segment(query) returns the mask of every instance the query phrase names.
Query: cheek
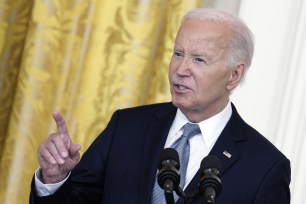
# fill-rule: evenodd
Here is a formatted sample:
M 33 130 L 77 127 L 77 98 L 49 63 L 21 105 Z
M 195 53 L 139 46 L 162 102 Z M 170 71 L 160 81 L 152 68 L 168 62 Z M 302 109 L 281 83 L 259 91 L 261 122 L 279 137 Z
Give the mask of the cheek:
M 226 76 L 223 74 L 219 73 L 215 73 L 209 74 L 211 73 L 207 73 L 196 79 L 197 83 L 196 84 L 198 92 L 197 97 L 201 97 L 203 98 L 210 97 L 213 95 L 219 94 L 217 93 L 219 92 L 224 92 L 221 90 L 226 90 Z
M 174 74 L 175 70 L 175 66 L 176 68 L 174 60 L 173 61 L 172 57 L 169 65 L 169 75 L 172 74 Z

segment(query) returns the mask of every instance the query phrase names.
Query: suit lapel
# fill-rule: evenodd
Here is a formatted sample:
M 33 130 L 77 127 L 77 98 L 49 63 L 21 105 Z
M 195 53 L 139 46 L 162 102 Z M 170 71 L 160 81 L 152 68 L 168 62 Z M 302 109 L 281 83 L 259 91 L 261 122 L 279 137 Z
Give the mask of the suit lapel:
M 220 160 L 221 164 L 221 170 L 222 174 L 224 174 L 230 166 L 234 164 L 235 162 L 239 157 L 239 152 L 237 148 L 236 143 L 233 138 L 229 130 L 228 129 L 224 129 L 223 133 L 221 134 L 213 148 L 209 154 L 217 156 Z
M 231 117 L 229 121 L 222 132 L 214 146 L 208 155 L 213 155 L 217 156 L 220 160 L 221 164 L 221 174 L 225 174 L 228 169 L 239 159 L 240 154 L 236 144 L 236 142 L 246 140 L 244 130 L 245 123 L 244 122 L 239 115 L 236 109 L 232 103 L 232 108 L 233 112 Z M 200 180 L 201 173 L 199 170 L 185 190 L 188 196 L 198 191 L 198 183 Z M 183 203 L 181 198 L 178 203 Z M 222 175 L 221 178 L 222 181 Z
M 142 183 L 140 191 L 143 195 L 143 199 L 141 203 L 149 203 L 151 196 L 155 180 L 155 176 L 158 170 L 159 160 L 160 154 L 164 148 L 165 143 L 172 123 L 174 119 L 176 112 L 176 108 L 170 103 L 167 105 L 162 107 L 162 108 L 156 115 L 156 122 L 152 123 L 149 127 L 145 136 L 143 148 L 143 156 L 142 158 L 143 172 L 141 180 L 142 180 L 141 184 Z

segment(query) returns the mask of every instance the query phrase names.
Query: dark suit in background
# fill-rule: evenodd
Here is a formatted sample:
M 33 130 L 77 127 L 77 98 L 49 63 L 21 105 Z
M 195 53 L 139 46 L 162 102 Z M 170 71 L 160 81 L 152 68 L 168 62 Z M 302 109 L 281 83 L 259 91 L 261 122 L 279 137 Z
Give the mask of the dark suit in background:
M 167 136 L 177 110 L 171 103 L 165 103 L 121 110 L 115 112 L 107 127 L 84 154 L 80 162 L 72 172 L 69 178 L 64 184 L 54 195 L 43 197 L 36 197 L 34 182 L 32 183 L 30 203 L 86 203 L 93 204 L 97 203 L 118 204 L 141 204 L 150 203 L 151 196 L 158 165 L 159 156 L 164 147 Z M 242 120 L 233 104 L 232 106 L 233 112 L 230 119 L 210 153 L 216 156 L 221 160 L 222 168 L 222 191 L 216 200 L 216 204 L 284 204 L 290 203 L 290 165 L 289 160 L 259 133 Z M 190 193 L 196 191 L 200 176 L 198 172 L 184 192 Z M 199 198 L 189 202 L 191 203 L 203 203 L 203 199 Z M 231 154 L 230 158 L 224 154 L 224 150 Z M 177 202 L 182 204 L 182 199 Z

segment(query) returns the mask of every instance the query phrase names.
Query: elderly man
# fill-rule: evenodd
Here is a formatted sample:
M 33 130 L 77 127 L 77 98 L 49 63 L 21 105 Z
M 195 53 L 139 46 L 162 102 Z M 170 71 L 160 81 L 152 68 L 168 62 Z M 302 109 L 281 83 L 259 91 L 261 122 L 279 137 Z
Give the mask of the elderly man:
M 146 203 L 165 203 L 164 195 L 157 192 L 161 190 L 156 181 L 156 174 L 159 164 L 159 157 L 164 148 L 173 147 L 181 140 L 187 129 L 193 129 L 194 134 L 188 138 L 183 148 L 184 153 L 180 155 L 180 161 L 187 156 L 184 166 L 180 186 L 187 195 L 197 190 L 201 172 L 199 170 L 202 159 L 208 155 L 215 155 L 220 159 L 222 167 L 222 191 L 215 200 L 215 203 L 268 204 L 277 204 L 290 203 L 290 163 L 288 159 L 257 131 L 242 120 L 235 107 L 230 101 L 230 93 L 238 86 L 251 62 L 253 54 L 253 41 L 252 34 L 246 25 L 238 18 L 230 14 L 220 11 L 201 9 L 195 9 L 186 14 L 183 19 L 175 41 L 174 49 L 169 68 L 169 78 L 172 103 L 155 104 L 115 111 L 106 129 L 97 138 L 84 154 L 81 160 L 79 154 L 80 146 L 72 143 L 64 120 L 60 113 L 55 112 L 53 116 L 58 128 L 58 133 L 54 133 L 38 148 L 38 155 L 40 166 L 33 179 L 30 203 L 123 203 L 127 204 Z M 189 203 L 203 203 L 203 195 L 188 200 Z M 183 199 L 175 196 L 176 203 L 182 203 Z

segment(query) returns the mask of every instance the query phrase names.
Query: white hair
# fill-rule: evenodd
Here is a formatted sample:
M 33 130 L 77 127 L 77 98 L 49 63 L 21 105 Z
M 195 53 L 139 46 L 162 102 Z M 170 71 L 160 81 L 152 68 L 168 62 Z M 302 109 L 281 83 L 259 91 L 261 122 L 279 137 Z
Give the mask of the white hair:
M 197 19 L 205 21 L 210 21 L 224 23 L 228 24 L 232 29 L 232 37 L 230 40 L 228 48 L 227 53 L 228 66 L 232 68 L 236 66 L 240 62 L 245 63 L 246 68 L 249 68 L 251 64 L 254 51 L 254 37 L 252 33 L 245 23 L 241 19 L 234 15 L 223 11 L 209 9 L 203 8 L 198 8 L 190 11 L 182 18 L 182 23 L 189 19 Z

